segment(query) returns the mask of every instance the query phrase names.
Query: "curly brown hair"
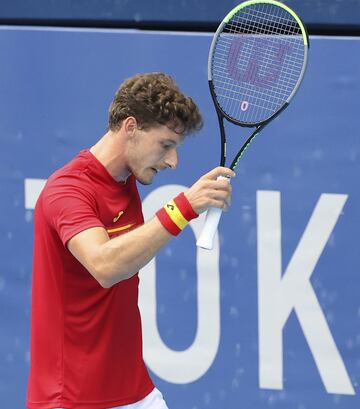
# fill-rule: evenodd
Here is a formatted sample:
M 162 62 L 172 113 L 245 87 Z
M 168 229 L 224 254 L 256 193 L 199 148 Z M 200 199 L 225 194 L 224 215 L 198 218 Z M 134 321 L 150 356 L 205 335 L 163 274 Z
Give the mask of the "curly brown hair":
M 201 129 L 203 124 L 202 117 L 199 109 L 191 97 L 184 95 L 171 77 L 163 73 L 156 73 L 138 74 L 124 81 L 116 93 L 109 109 L 109 119 L 108 128 L 113 131 L 118 130 L 121 126 L 122 121 L 130 116 L 135 117 L 140 128 L 147 129 L 153 126 L 159 125 L 165 125 L 169 128 L 177 133 L 186 135 L 192 133 Z

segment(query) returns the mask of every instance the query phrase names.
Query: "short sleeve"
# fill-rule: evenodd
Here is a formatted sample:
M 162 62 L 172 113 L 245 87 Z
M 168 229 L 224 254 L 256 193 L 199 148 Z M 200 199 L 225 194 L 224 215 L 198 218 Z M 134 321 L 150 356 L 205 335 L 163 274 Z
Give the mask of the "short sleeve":
M 52 181 L 44 188 L 43 197 L 43 203 L 45 215 L 48 222 L 57 232 L 64 246 L 74 236 L 82 231 L 95 227 L 104 227 L 98 216 L 95 197 L 80 184 L 78 179 L 68 176 L 64 176 Z

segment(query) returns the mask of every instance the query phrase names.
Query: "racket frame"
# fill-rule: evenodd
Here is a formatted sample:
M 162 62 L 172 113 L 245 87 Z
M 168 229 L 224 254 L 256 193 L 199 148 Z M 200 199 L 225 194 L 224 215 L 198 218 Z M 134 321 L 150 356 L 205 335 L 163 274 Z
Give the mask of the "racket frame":
M 220 24 L 213 38 L 209 53 L 208 64 L 208 82 L 211 94 L 217 114 L 221 137 L 221 156 L 220 165 L 225 167 L 226 157 L 226 139 L 224 121 L 225 117 L 229 122 L 239 126 L 255 128 L 254 132 L 247 139 L 231 163 L 230 168 L 234 170 L 243 154 L 250 144 L 264 127 L 283 111 L 289 104 L 290 100 L 293 98 L 301 83 L 307 66 L 309 42 L 308 33 L 305 26 L 295 12 L 285 5 L 275 0 L 248 0 L 231 10 Z M 243 8 L 258 4 L 271 4 L 284 9 L 291 14 L 299 24 L 304 43 L 304 61 L 298 80 L 289 96 L 281 107 L 269 117 L 261 121 L 250 123 L 245 123 L 235 119 L 224 112 L 217 99 L 212 79 L 212 62 L 214 54 L 214 50 L 220 35 L 223 31 L 224 25 L 228 23 L 237 12 Z M 197 246 L 206 249 L 212 249 L 214 239 L 219 221 L 221 216 L 222 210 L 218 208 L 210 208 L 207 212 L 203 230 L 197 241 Z
M 249 0 L 240 4 L 231 10 L 225 17 L 218 27 L 214 35 L 209 52 L 208 63 L 208 82 L 210 93 L 214 103 L 217 114 L 221 137 L 221 151 L 220 166 L 225 166 L 226 158 L 226 139 L 224 123 L 224 118 L 231 123 L 248 128 L 255 128 L 254 132 L 247 139 L 231 163 L 230 168 L 234 170 L 243 154 L 250 144 L 265 126 L 281 113 L 289 105 L 290 101 L 296 93 L 303 79 L 307 64 L 308 59 L 309 37 L 306 27 L 298 15 L 290 8 L 284 4 L 274 0 Z M 282 8 L 292 15 L 299 25 L 304 42 L 304 61 L 298 81 L 293 90 L 283 105 L 274 113 L 271 116 L 260 122 L 250 123 L 245 123 L 237 120 L 229 116 L 221 107 L 217 99 L 212 78 L 212 62 L 215 48 L 218 39 L 224 27 L 239 10 L 255 4 L 271 4 Z

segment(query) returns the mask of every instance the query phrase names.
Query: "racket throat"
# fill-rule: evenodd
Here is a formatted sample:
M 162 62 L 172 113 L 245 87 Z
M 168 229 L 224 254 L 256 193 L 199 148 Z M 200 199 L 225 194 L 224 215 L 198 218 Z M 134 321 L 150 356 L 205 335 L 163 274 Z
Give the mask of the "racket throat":
M 233 170 L 237 167 L 238 163 L 246 150 L 251 143 L 259 133 L 261 130 L 265 125 L 265 124 L 258 126 L 255 130 L 246 141 L 235 157 L 230 166 L 230 169 Z
M 221 149 L 220 166 L 224 167 L 225 166 L 226 158 L 226 138 L 224 124 L 223 116 L 221 114 L 217 113 L 218 120 L 219 124 L 221 139 Z

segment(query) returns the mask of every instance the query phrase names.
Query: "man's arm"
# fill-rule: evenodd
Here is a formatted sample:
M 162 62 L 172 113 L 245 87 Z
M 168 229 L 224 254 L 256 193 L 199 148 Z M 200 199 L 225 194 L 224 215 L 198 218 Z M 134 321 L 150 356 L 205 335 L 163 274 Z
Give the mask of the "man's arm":
M 164 228 L 156 217 L 146 223 L 130 232 L 114 238 L 110 240 L 106 230 L 101 227 L 90 228 L 78 234 L 70 239 L 67 246 L 70 251 L 104 288 L 108 288 L 120 281 L 131 277 L 141 268 L 148 263 L 163 245 L 173 236 Z
M 143 225 L 129 232 L 110 240 L 106 230 L 101 227 L 91 228 L 79 233 L 69 240 L 67 244 L 68 249 L 104 288 L 108 288 L 120 281 L 131 277 L 151 260 L 160 249 L 173 237 L 160 222 L 156 216 Z M 220 175 L 232 177 L 234 173 L 228 168 L 217 167 L 199 179 L 185 194 L 195 212 L 201 213 L 210 207 L 226 208 L 231 194 L 231 186 L 227 181 L 215 179 Z

